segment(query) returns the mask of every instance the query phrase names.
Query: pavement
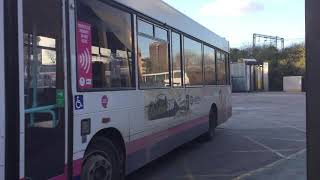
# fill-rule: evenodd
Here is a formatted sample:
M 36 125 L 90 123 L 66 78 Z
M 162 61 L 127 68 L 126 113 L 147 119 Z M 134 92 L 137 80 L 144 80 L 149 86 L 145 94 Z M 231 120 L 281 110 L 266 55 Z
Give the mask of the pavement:
M 240 93 L 233 95 L 233 116 L 228 122 L 218 127 L 215 139 L 206 143 L 196 140 L 188 143 L 135 172 L 127 177 L 126 180 L 279 180 L 306 180 L 306 151 L 305 98 L 305 93 Z

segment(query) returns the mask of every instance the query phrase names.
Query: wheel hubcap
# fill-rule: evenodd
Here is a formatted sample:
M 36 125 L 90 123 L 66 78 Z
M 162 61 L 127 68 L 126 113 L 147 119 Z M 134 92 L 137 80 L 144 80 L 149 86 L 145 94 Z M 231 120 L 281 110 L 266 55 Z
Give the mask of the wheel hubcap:
M 96 155 L 92 157 L 94 162 L 91 166 L 89 171 L 90 175 L 89 173 L 90 180 L 111 180 L 112 178 L 112 165 L 108 159 L 100 155 Z

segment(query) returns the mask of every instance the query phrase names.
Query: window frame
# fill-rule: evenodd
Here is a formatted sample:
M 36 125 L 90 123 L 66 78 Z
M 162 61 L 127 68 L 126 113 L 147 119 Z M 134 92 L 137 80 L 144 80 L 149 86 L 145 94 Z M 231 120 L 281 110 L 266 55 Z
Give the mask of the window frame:
M 227 67 L 226 72 L 226 82 L 227 80 L 226 85 L 231 85 L 231 77 L 230 62 L 230 57 L 229 59 L 230 55 L 227 53 L 225 53 L 226 59 L 226 69 Z
M 171 70 L 172 77 L 171 78 L 172 83 L 171 83 L 173 88 L 184 88 L 185 86 L 184 80 L 185 82 L 184 75 L 185 71 L 184 66 L 184 61 L 183 63 L 184 58 L 183 45 L 183 36 L 182 34 L 177 32 L 178 31 L 171 31 L 171 49 L 171 58 L 172 56 L 171 63 L 172 64 L 171 67 L 172 67 Z M 175 34 L 179 36 L 179 41 L 180 49 L 179 47 L 180 53 L 180 68 L 181 74 L 180 72 L 182 86 L 174 86 L 173 83 L 174 74 L 173 65 L 173 47 L 172 43 L 173 41 L 173 34 Z
M 228 64 L 227 59 L 228 61 L 227 56 L 227 54 L 225 52 L 221 51 L 223 62 L 224 60 L 224 64 L 225 68 L 224 67 L 225 71 L 225 75 L 224 79 L 225 78 L 223 86 L 224 85 L 228 85 L 228 66 L 227 68 Z
M 216 68 L 218 68 L 218 64 L 217 62 L 218 60 L 224 62 L 223 65 L 224 63 L 225 78 L 224 76 L 225 80 L 222 82 L 220 82 L 219 79 L 218 71 L 216 71 L 217 79 L 217 86 L 222 86 L 231 85 L 230 82 L 230 80 L 228 80 L 228 76 L 230 77 L 232 76 L 228 75 L 227 68 L 227 66 L 230 66 L 230 64 L 228 60 L 229 56 L 229 53 L 226 52 L 222 50 L 218 49 L 216 49 Z M 220 53 L 220 59 L 217 58 L 217 54 Z M 224 56 L 225 58 L 223 59 L 222 57 Z
M 136 73 L 137 73 L 138 82 L 137 86 L 139 90 L 143 90 L 162 89 L 169 89 L 172 87 L 172 83 L 171 62 L 172 64 L 171 57 L 171 42 L 170 29 L 163 27 L 158 24 L 151 21 L 149 21 L 141 16 L 137 15 L 136 22 L 136 32 L 137 46 L 136 48 L 138 51 L 139 47 L 139 36 L 150 39 L 155 41 L 162 42 L 166 42 L 168 46 L 168 62 L 169 82 L 169 86 L 161 87 L 141 87 L 140 78 L 140 62 L 137 58 L 137 63 L 138 69 Z M 139 32 L 139 21 L 142 21 L 152 25 L 153 27 L 153 36 L 151 36 L 147 34 Z M 156 38 L 155 33 L 155 28 L 157 27 L 167 31 L 167 41 L 164 41 L 166 40 Z M 138 58 L 138 53 L 137 56 Z
M 185 84 L 185 81 L 183 81 L 185 89 L 186 88 L 196 88 L 203 87 L 205 86 L 204 81 L 204 77 L 203 60 L 203 41 L 201 41 L 191 36 L 185 34 L 182 36 L 183 42 L 183 47 L 182 45 L 183 53 L 183 57 L 184 73 L 188 72 L 186 71 L 185 54 L 185 38 L 187 38 L 195 42 L 200 44 L 201 46 L 201 67 L 202 81 L 201 83 L 203 84 L 197 85 L 189 85 Z M 185 78 L 185 73 L 184 75 L 184 80 Z
M 133 72 L 131 74 L 132 78 L 132 87 L 116 88 L 93 88 L 81 89 L 78 84 L 77 80 L 75 81 L 76 85 L 76 91 L 80 93 L 91 92 L 104 92 L 123 91 L 132 91 L 137 89 L 136 78 L 136 58 L 135 49 L 136 51 L 135 42 L 135 24 L 134 20 L 135 20 L 133 12 L 128 10 L 125 8 L 121 6 L 116 5 L 110 2 L 102 1 L 100 2 L 104 3 L 104 4 L 121 11 L 130 15 L 131 25 L 131 31 L 132 47 L 131 52 L 132 66 L 132 70 Z M 78 9 L 76 5 L 75 12 L 75 17 L 74 32 L 76 32 L 77 28 L 78 13 Z M 75 48 L 74 46 L 76 54 L 77 54 L 77 33 L 74 33 L 75 43 Z M 78 69 L 77 56 L 76 58 L 76 69 Z M 76 73 L 76 79 L 77 79 L 79 75 L 77 70 Z
M 180 30 L 166 24 L 156 19 L 150 17 L 144 14 L 114 2 L 113 1 L 99 0 L 105 4 L 129 14 L 130 14 L 131 18 L 131 23 L 132 45 L 132 67 L 133 71 L 132 75 L 133 83 L 134 87 L 126 88 L 98 88 L 84 89 L 80 89 L 76 81 L 76 92 L 93 92 L 116 91 L 144 90 L 151 89 L 158 89 L 181 88 L 194 88 L 206 86 L 220 86 L 223 84 L 218 84 L 217 79 L 217 59 L 216 55 L 217 51 L 219 51 L 225 54 L 228 60 L 227 64 L 230 66 L 230 62 L 229 59 L 230 53 L 199 39 Z M 169 76 L 170 86 L 165 87 L 161 88 L 140 88 L 139 73 L 139 62 L 137 57 L 138 41 L 138 35 L 144 33 L 139 33 L 138 28 L 138 19 L 148 23 L 161 28 L 167 30 L 168 34 L 168 41 Z M 184 37 L 191 39 L 199 43 L 201 43 L 202 47 L 202 85 L 198 85 L 188 86 L 185 83 L 185 78 L 183 73 L 182 78 L 183 85 L 179 87 L 173 87 L 172 80 L 172 59 L 171 42 L 171 32 L 175 32 L 181 36 L 181 57 L 182 61 L 181 66 L 184 73 L 186 72 L 185 64 L 184 47 Z M 216 85 L 207 85 L 204 78 L 204 59 L 203 46 L 205 45 L 214 48 L 216 61 L 215 60 Z M 78 17 L 77 8 L 75 8 L 75 22 Z M 231 79 L 229 82 L 222 85 L 231 85 Z M 153 26 L 153 36 L 155 36 L 155 29 Z M 154 38 L 147 35 L 144 35 L 149 38 Z M 76 77 L 78 77 L 78 72 L 76 72 Z M 74 26 L 76 30 L 76 23 Z M 161 40 L 160 38 L 155 40 Z M 78 66 L 76 62 L 76 68 Z M 77 52 L 77 49 L 74 50 Z M 75 36 L 75 40 L 77 39 Z
M 217 74 L 217 58 L 216 54 L 218 50 L 219 51 L 218 49 L 211 45 L 206 43 L 203 43 L 203 71 L 204 75 L 203 79 L 205 87 L 206 86 L 216 86 L 218 85 Z M 214 52 L 214 69 L 215 67 L 214 72 L 215 76 L 214 80 L 214 84 L 208 84 L 208 82 L 206 80 L 205 64 L 205 63 L 205 47 L 212 49 Z
M 217 81 L 217 85 L 220 86 L 224 84 L 221 84 L 220 80 L 219 77 L 220 79 L 219 71 L 221 70 L 218 70 L 218 65 L 220 62 L 222 57 L 221 56 L 221 52 L 222 54 L 221 50 L 216 50 L 216 65 L 217 71 L 216 69 Z
M 155 35 L 155 28 L 153 24 L 148 22 L 148 21 L 145 20 L 138 17 L 137 20 L 136 26 L 137 28 L 137 35 L 143 34 L 144 35 L 150 37 L 154 37 Z M 149 36 L 151 35 L 143 32 L 141 32 L 139 30 L 139 23 L 140 21 L 147 24 L 152 26 L 152 36 Z
M 154 38 L 157 40 L 162 41 L 160 40 L 164 41 L 164 39 L 157 38 L 156 34 L 156 30 L 157 28 L 163 30 L 167 32 L 167 40 L 168 44 L 170 44 L 169 31 L 169 29 L 166 29 L 162 27 L 157 25 L 153 25 L 154 33 Z

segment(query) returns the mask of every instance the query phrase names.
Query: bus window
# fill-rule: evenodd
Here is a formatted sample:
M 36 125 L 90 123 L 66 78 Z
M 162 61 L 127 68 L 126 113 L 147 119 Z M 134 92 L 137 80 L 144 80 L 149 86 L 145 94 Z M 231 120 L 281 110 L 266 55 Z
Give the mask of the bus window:
M 139 82 L 140 88 L 164 88 L 170 86 L 169 58 L 168 39 L 168 32 L 163 29 L 157 28 L 156 35 L 152 37 L 146 36 L 145 33 L 139 33 L 138 40 L 138 46 L 139 72 Z M 157 40 L 161 38 L 163 40 Z
M 231 74 L 230 69 L 230 62 L 229 55 L 226 55 L 226 84 L 229 85 L 230 85 L 231 82 L 229 81 L 231 80 L 230 77 L 231 76 L 230 72 Z
M 169 75 L 168 52 L 168 46 L 167 42 L 162 42 L 147 38 L 148 37 L 139 36 L 138 40 L 139 46 L 139 61 L 141 77 L 143 77 L 144 78 L 140 78 L 140 87 L 143 88 L 161 88 L 165 87 L 169 85 L 165 78 L 165 74 Z
M 189 86 L 199 85 L 203 85 L 202 64 L 202 48 L 200 43 L 196 41 L 190 39 L 186 37 L 184 37 L 184 51 L 185 69 L 186 73 L 185 74 L 185 84 Z M 189 82 L 186 81 L 188 80 Z
M 214 85 L 216 84 L 216 80 L 215 63 L 215 51 L 214 49 L 207 46 L 204 46 L 204 72 L 205 80 L 206 84 L 210 85 Z
M 55 95 L 57 83 L 56 81 L 57 71 L 57 60 L 61 60 L 61 53 L 59 56 L 56 51 L 60 50 L 56 44 L 56 39 L 42 36 L 34 36 L 32 33 L 34 32 L 25 32 L 24 37 L 24 73 L 25 95 L 25 107 L 29 110 L 25 110 L 33 112 L 33 108 L 34 109 L 45 106 L 50 106 L 55 105 Z M 52 118 L 52 121 L 41 122 L 36 122 L 36 118 L 35 113 L 27 113 L 25 118 L 29 120 L 25 123 L 30 127 L 34 127 L 35 126 L 39 127 L 54 128 L 59 122 L 53 122 L 57 119 Z M 53 117 L 57 114 L 52 110 Z M 26 27 L 26 31 L 28 30 Z
M 217 54 L 217 81 L 218 85 L 225 85 L 226 83 L 226 67 L 225 58 L 225 54 L 222 54 L 224 53 L 218 51 Z
M 182 76 L 183 73 L 182 68 L 182 62 L 181 45 L 181 36 L 178 34 L 173 32 L 172 35 L 172 46 L 171 44 L 172 50 L 172 57 L 173 63 L 172 61 L 173 73 L 172 81 L 174 87 L 182 87 L 183 83 Z
M 132 55 L 132 16 L 128 13 L 112 7 L 100 1 L 94 0 L 88 1 L 84 0 L 80 0 L 78 4 L 78 21 L 91 25 L 92 45 L 92 89 L 122 89 L 133 88 L 135 87 L 134 68 L 134 61 Z
M 165 30 L 161 28 L 157 27 L 155 27 L 155 38 L 162 40 L 167 41 L 168 37 L 168 32 Z
M 153 25 L 141 20 L 138 20 L 138 29 L 139 33 L 140 33 L 153 37 L 154 33 L 153 29 Z

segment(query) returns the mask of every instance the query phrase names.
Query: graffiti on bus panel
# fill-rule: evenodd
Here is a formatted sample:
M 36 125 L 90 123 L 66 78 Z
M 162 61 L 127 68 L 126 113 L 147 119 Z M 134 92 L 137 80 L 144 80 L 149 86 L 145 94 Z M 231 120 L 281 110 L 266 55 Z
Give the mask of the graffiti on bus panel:
M 190 110 L 190 106 L 201 104 L 200 103 L 201 100 L 199 96 L 194 96 L 186 95 L 184 98 L 182 94 L 175 97 L 176 98 L 166 96 L 165 94 L 158 94 L 154 100 L 149 102 L 146 106 L 146 112 L 149 120 L 154 120 L 171 117 L 178 116 L 182 115 L 189 112 Z

